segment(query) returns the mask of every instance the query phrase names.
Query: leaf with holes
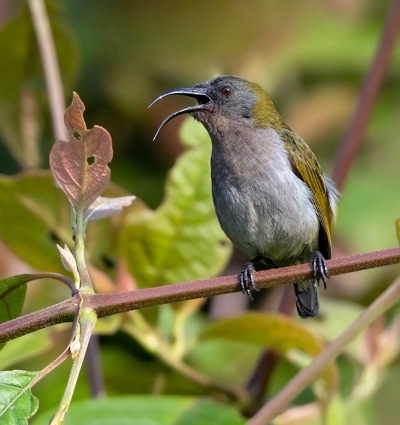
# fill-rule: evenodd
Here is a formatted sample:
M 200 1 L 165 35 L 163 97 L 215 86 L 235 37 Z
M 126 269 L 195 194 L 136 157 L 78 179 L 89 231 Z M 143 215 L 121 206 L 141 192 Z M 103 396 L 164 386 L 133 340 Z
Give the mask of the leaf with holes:
M 35 414 L 38 408 L 38 399 L 31 394 L 30 387 L 32 382 L 39 372 L 31 372 L 20 370 L 16 370 L 12 371 L 8 371 L 0 372 L 0 424 L 13 424 L 17 425 L 27 424 L 27 419 L 28 419 Z
M 64 118 L 70 137 L 69 142 L 59 141 L 54 144 L 50 154 L 50 167 L 58 183 L 76 210 L 86 211 L 89 207 L 103 191 L 110 179 L 110 171 L 108 164 L 111 160 L 113 155 L 111 137 L 103 127 L 95 126 L 89 131 L 83 118 L 85 107 L 78 95 L 74 91 L 71 105 L 67 108 Z

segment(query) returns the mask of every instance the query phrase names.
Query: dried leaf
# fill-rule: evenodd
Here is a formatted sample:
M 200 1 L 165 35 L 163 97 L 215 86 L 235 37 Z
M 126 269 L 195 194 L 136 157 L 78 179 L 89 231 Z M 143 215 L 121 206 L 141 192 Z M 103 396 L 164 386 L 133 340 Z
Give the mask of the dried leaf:
M 86 211 L 89 207 L 103 191 L 110 179 L 110 170 L 107 164 L 111 161 L 113 155 L 111 137 L 103 127 L 95 126 L 88 131 L 83 116 L 85 107 L 78 95 L 74 91 L 71 105 L 66 109 L 64 120 L 70 136 L 69 142 L 57 141 L 50 152 L 50 167 L 59 185 L 68 198 L 70 202 L 76 209 Z
M 115 198 L 102 197 L 98 197 L 95 201 L 89 208 L 85 216 L 85 221 L 101 219 L 109 216 L 117 214 L 121 212 L 123 208 L 129 206 L 136 198 L 136 196 L 126 196 Z

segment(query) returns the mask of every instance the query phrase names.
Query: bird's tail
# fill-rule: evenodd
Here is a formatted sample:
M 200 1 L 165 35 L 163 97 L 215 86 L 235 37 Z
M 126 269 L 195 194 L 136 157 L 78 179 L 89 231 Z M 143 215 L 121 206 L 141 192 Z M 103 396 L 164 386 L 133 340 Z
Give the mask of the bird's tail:
M 303 318 L 313 317 L 317 316 L 319 309 L 319 303 L 318 299 L 317 290 L 314 280 L 303 282 L 294 284 L 294 288 L 296 297 L 296 305 L 299 316 Z

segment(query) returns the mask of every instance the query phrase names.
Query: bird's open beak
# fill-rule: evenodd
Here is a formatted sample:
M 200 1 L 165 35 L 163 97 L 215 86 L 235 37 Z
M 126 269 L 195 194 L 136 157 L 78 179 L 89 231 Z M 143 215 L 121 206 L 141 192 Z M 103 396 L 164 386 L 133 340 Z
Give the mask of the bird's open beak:
M 154 136 L 153 140 L 155 140 L 161 130 L 169 121 L 178 116 L 183 114 L 190 113 L 198 111 L 205 111 L 212 112 L 212 104 L 210 96 L 206 93 L 204 89 L 200 88 L 177 88 L 179 89 L 174 89 L 164 92 L 150 103 L 149 108 L 155 103 L 159 100 L 167 96 L 172 95 L 183 95 L 195 98 L 197 100 L 198 104 L 182 109 L 170 115 L 162 122 Z

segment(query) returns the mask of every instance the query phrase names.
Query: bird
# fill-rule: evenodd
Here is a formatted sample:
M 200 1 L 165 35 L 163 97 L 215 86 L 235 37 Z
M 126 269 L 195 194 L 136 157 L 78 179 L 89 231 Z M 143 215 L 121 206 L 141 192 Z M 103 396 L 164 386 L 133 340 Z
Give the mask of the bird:
M 325 289 L 329 275 L 326 260 L 331 258 L 332 227 L 336 217 L 339 194 L 333 181 L 324 175 L 315 155 L 305 141 L 286 125 L 269 96 L 258 84 L 239 77 L 227 75 L 216 77 L 188 88 L 177 88 L 166 91 L 154 99 L 149 106 L 170 95 L 180 95 L 194 98 L 197 103 L 172 113 L 160 125 L 153 139 L 154 141 L 163 127 L 178 115 L 189 114 L 204 126 L 211 138 L 211 174 L 212 196 L 216 214 L 222 229 L 235 246 L 250 260 L 240 269 L 239 280 L 243 293 L 253 300 L 253 293 L 259 290 L 254 280 L 255 270 L 276 268 L 310 262 L 313 272 L 313 279 L 294 283 L 297 312 L 301 318 L 316 317 L 319 310 L 317 286 L 322 278 Z

